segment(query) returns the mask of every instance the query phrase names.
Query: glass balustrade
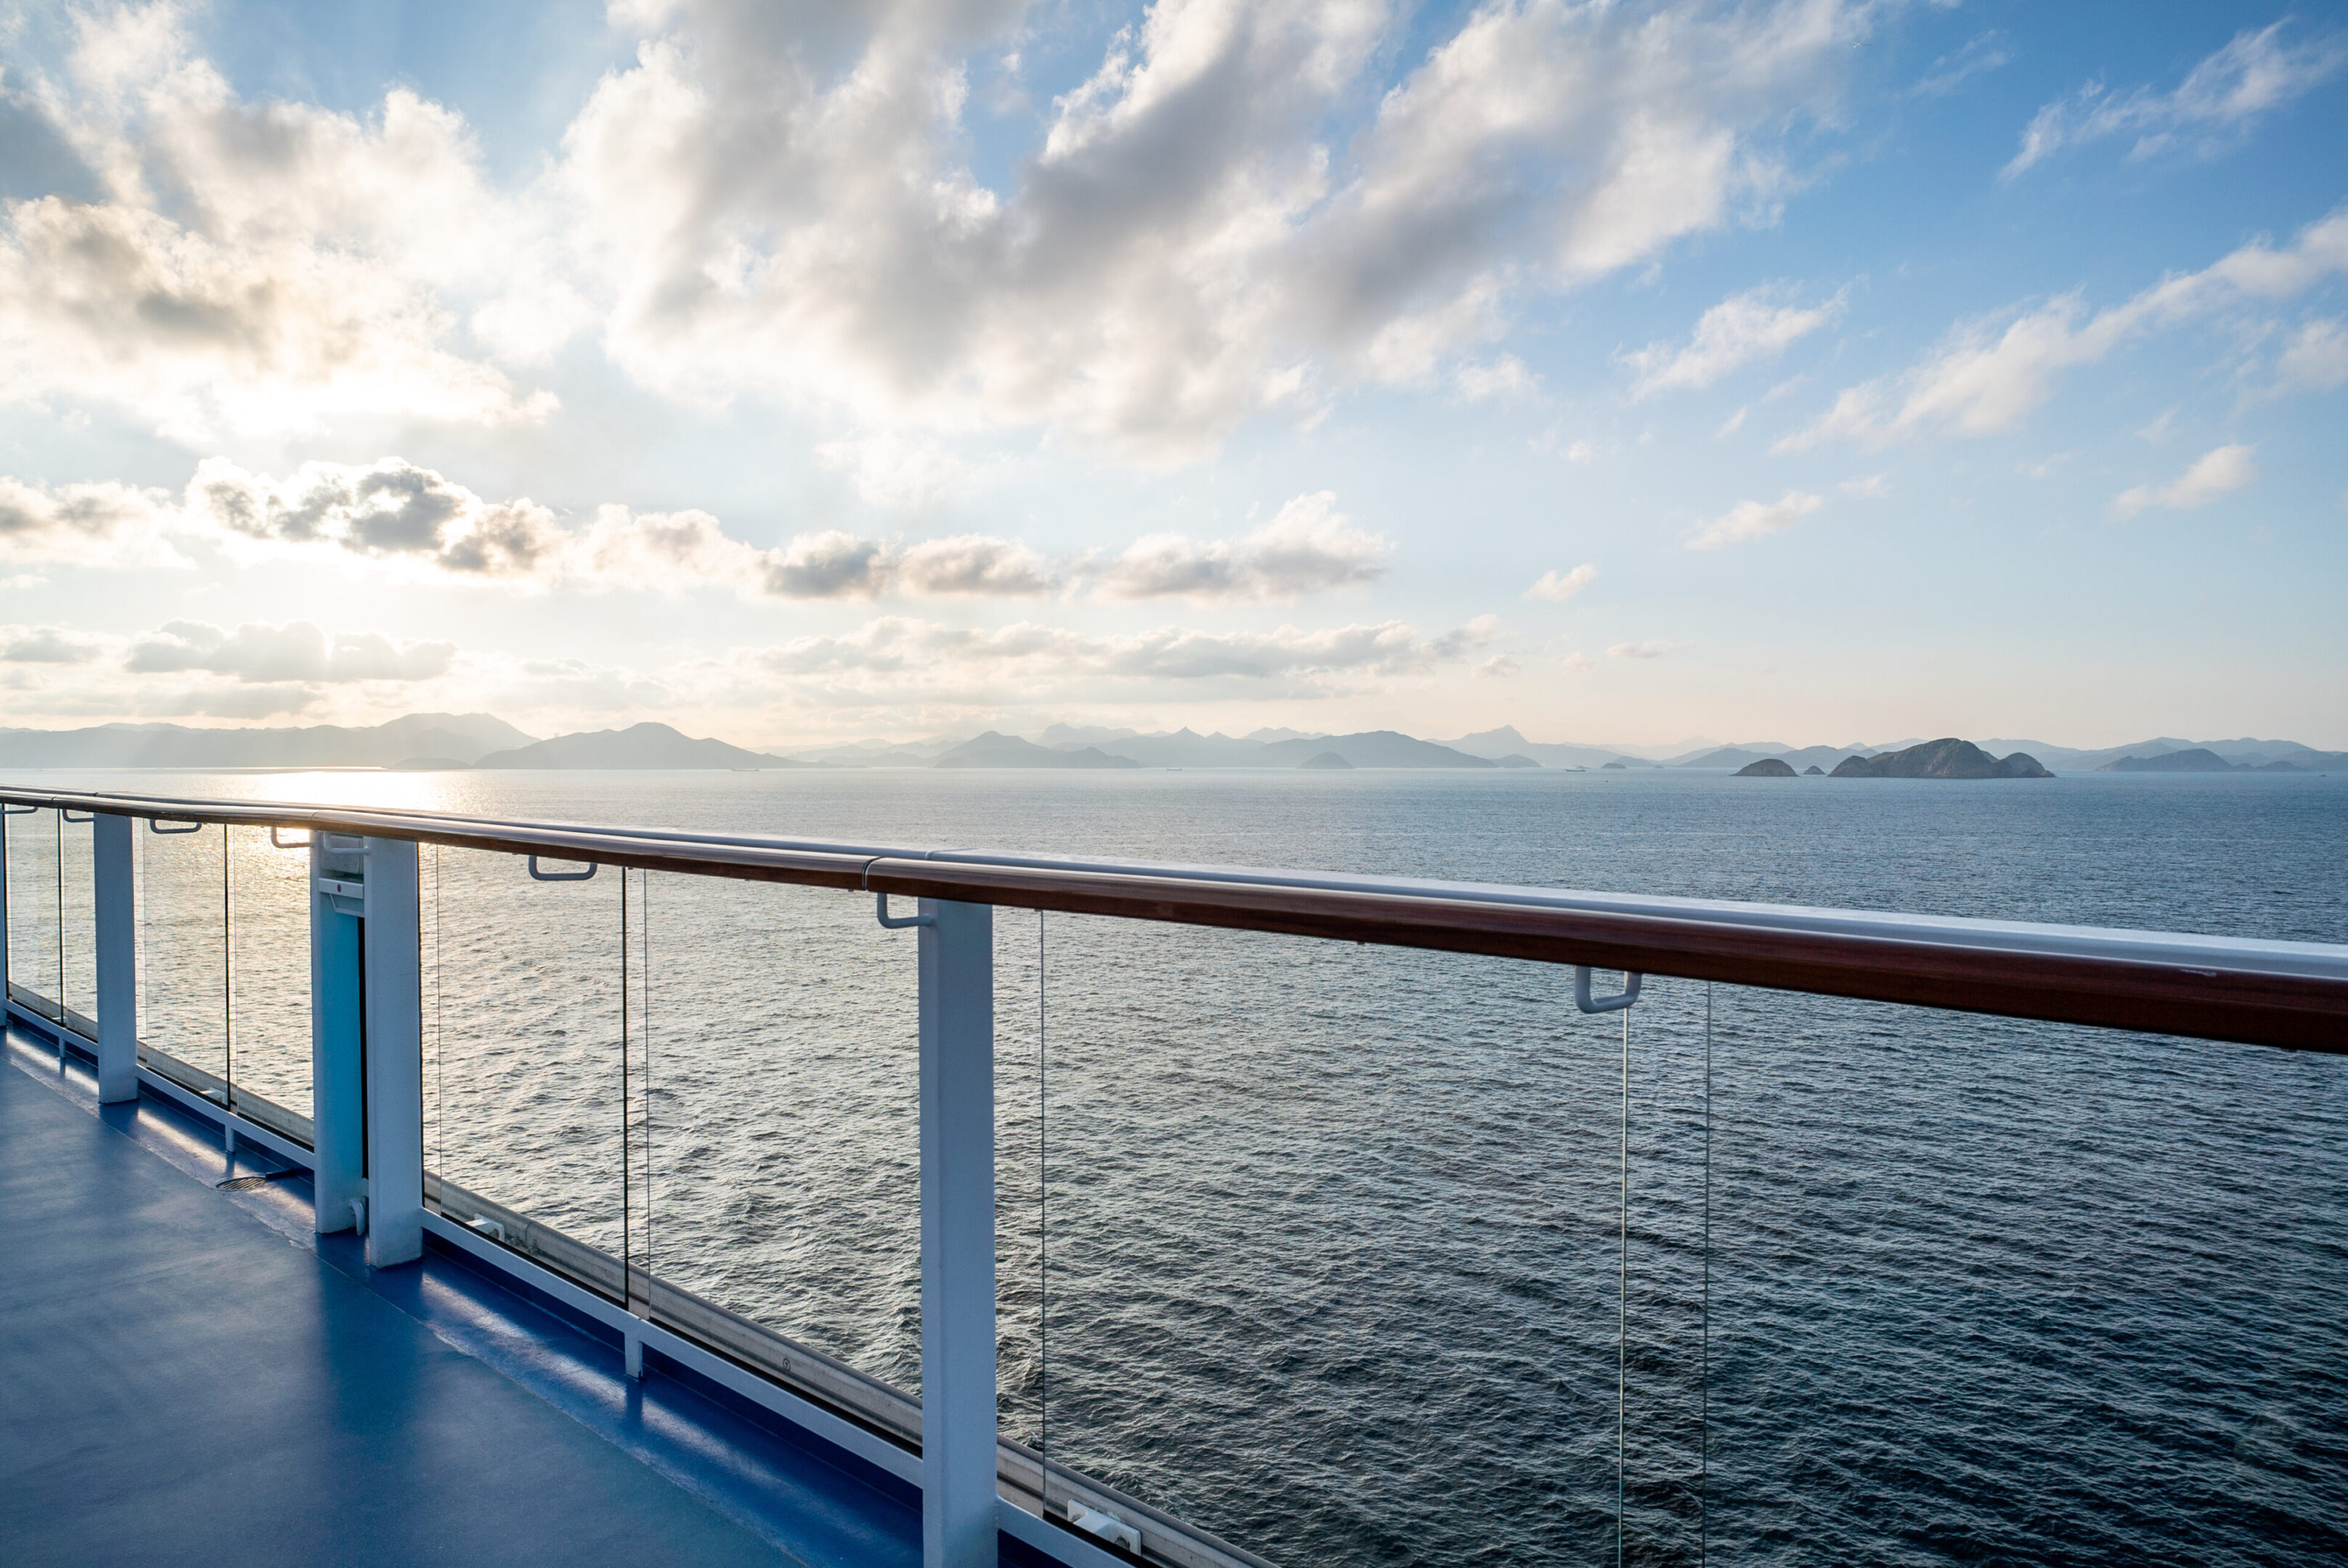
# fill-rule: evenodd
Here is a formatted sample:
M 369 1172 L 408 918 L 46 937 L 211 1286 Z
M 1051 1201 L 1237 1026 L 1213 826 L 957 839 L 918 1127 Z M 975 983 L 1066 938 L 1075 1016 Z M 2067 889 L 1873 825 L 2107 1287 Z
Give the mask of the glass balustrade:
M 56 811 L 11 806 L 5 820 L 7 885 L 8 984 L 11 997 L 36 1016 L 57 1019 L 63 992 L 63 927 L 59 907 L 59 862 L 60 829 Z
M 2124 1554 L 2148 1522 L 2215 1560 L 2258 1560 L 2279 1531 L 2336 1516 L 2348 1387 L 2336 1222 L 2348 1179 L 2348 1074 L 2338 1059 L 1650 977 L 1628 1010 L 1582 1013 L 1570 967 L 1008 907 L 994 911 L 998 1389 L 1002 1436 L 1051 1466 L 1050 1501 L 1153 1527 L 1153 1508 L 1291 1568 L 1374 1561 L 1889 1560 Z M 427 1165 L 443 1213 L 871 1425 L 918 1440 L 921 1362 L 917 933 L 880 929 L 863 894 L 554 861 L 426 845 L 419 856 Z M 309 1110 L 307 858 L 245 828 L 159 835 L 139 831 L 141 1033 L 201 1081 L 300 1113 Z M 88 1008 L 88 828 L 42 813 L 6 819 L 10 983 Z
M 233 827 L 229 830 L 228 938 L 233 1081 L 238 1106 L 271 1125 L 273 1107 L 307 1121 L 312 1112 L 309 942 L 310 856 L 304 833 L 281 834 L 274 842 L 266 828 Z
M 632 873 L 639 913 L 633 923 L 644 1084 L 634 1153 L 644 1179 L 632 1183 L 639 1254 L 661 1279 L 909 1393 L 920 1389 L 920 1249 L 916 933 L 880 928 L 869 896 L 672 873 Z
M 57 859 L 60 963 L 58 1000 L 63 1003 L 68 1026 L 87 1040 L 95 1038 L 97 1016 L 92 823 L 87 813 L 67 813 L 58 817 Z
M 168 1058 L 160 1070 L 218 1101 L 232 1081 L 230 989 L 231 831 L 217 825 L 179 824 L 140 824 L 136 835 L 139 1038 L 143 1046 Z
M 2256 1560 L 2279 1520 L 2327 1516 L 2329 1438 L 2348 1416 L 2348 1334 L 2325 1309 L 2341 1280 L 2331 1234 L 2348 1163 L 2348 1080 L 2337 1060 L 1651 978 L 1629 1015 L 1614 1016 L 1578 1015 L 1568 969 L 1051 916 L 1045 922 L 1046 1328 L 1036 1422 L 1053 1459 L 1288 1566 L 1377 1560 L 1694 1562 L 1706 1553 L 1884 1562 L 1924 1553 L 2044 1561 L 2098 1539 L 2118 1554 L 2147 1518 L 2236 1560 Z
M 541 859 L 537 877 L 524 856 L 425 845 L 418 863 L 427 1165 L 438 1175 L 615 1259 L 621 1254 L 624 1210 L 623 1005 L 623 885 L 618 871 Z
M 1407 1546 L 1437 1560 L 1577 1561 L 1613 1553 L 1622 1276 L 1622 1015 L 1577 1012 L 1568 968 L 1245 933 L 1060 916 L 1045 917 L 1043 1153 L 1047 1338 L 1035 1356 L 1047 1457 L 1280 1563 L 1374 1562 Z M 1694 1165 L 1665 1153 L 1699 1112 L 1702 987 L 1649 982 L 1632 1020 L 1631 1302 L 1638 1319 L 1626 1424 L 1631 1539 L 1671 1548 L 1694 1532 L 1698 1385 L 1692 1354 L 1698 1288 L 1679 1265 L 1697 1255 Z

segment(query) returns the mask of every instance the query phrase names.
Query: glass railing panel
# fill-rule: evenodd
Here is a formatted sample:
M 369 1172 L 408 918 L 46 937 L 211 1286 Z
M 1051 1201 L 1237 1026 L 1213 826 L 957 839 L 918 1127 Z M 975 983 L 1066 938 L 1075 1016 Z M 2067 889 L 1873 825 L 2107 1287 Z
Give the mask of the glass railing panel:
M 8 984 L 19 1004 L 40 1016 L 56 1018 L 62 990 L 58 814 L 46 808 L 25 812 L 14 807 L 5 820 L 7 881 Z
M 1052 956 L 1048 918 L 1030 910 L 1003 907 L 994 912 L 998 1385 L 998 1428 L 1003 1436 L 1037 1450 L 1048 1445 L 1046 1415 L 1048 1327 L 1043 1317 L 1049 1235 L 1051 1157 L 1044 1101 L 1052 1085 L 1046 1048 L 1052 1043 L 1042 989 L 1045 964 Z
M 634 1027 L 649 1083 L 639 1094 L 638 1260 L 662 1279 L 908 1392 L 920 1389 L 920 1269 L 916 933 L 879 928 L 870 896 L 728 879 L 639 873 L 631 971 L 647 978 Z
M 233 1073 L 230 1046 L 229 880 L 225 830 L 219 825 L 164 823 L 162 834 L 141 822 L 134 835 L 138 867 L 139 1035 L 142 1041 L 224 1085 Z
M 537 881 L 522 856 L 427 845 L 419 849 L 427 1163 L 438 1175 L 616 1258 L 621 1250 L 624 1205 L 622 877 L 613 867 L 576 881 Z M 543 859 L 542 871 L 567 876 L 586 867 Z
M 1035 1348 L 1049 1458 L 1283 1564 L 1384 1560 L 1584 1562 L 1615 1552 L 1618 1375 L 1625 1387 L 1626 1513 L 1632 1555 L 1694 1552 L 1698 1450 L 1693 1168 L 1659 1153 L 1694 1116 L 1702 989 L 1651 981 L 1632 1020 L 1631 1225 L 1622 1223 L 1622 1018 L 1575 1010 L 1570 970 L 1539 965 L 1167 926 L 1053 916 L 1044 927 L 1048 1346 Z M 1622 1298 L 1626 1240 L 1632 1324 L 1625 1342 Z
M 229 934 L 234 1090 L 241 1100 L 250 1093 L 305 1118 L 312 1114 L 309 928 L 309 855 L 306 848 L 278 848 L 266 828 L 229 828 Z M 307 835 L 290 832 L 280 836 L 290 845 Z
M 2341 1059 L 1724 987 L 1715 993 L 1709 1539 L 1728 1558 L 1770 1553 L 1816 1560 L 2155 1561 L 2191 1539 L 2198 1561 L 2320 1562 L 2341 1506 L 2336 1433 L 2348 1429 L 2348 1330 L 2341 1323 L 2348 1266 L 2336 1243 L 2340 1193 L 2348 1190 L 2348 1074 Z
M 1625 1559 L 1693 1562 L 1707 1553 L 1880 1562 L 1928 1553 L 2028 1560 L 2157 1558 L 2162 1542 L 2191 1537 L 2229 1561 L 2274 1559 L 2277 1542 L 2318 1542 L 2339 1512 L 2335 1433 L 2348 1427 L 2338 1194 L 2348 1190 L 2348 1061 L 2322 1057 L 1652 979 L 1628 1018 L 1626 1116 L 1624 1017 L 1576 1013 L 1570 969 L 1056 917 L 1045 923 L 1047 1344 L 1019 1349 L 1018 1270 L 1037 1266 L 1005 1236 L 1005 1381 L 1021 1380 L 1014 1432 L 1053 1459 L 1286 1565 L 1371 1560 L 1586 1562 Z M 1002 1036 L 1005 1105 L 1037 1088 L 1008 1029 Z M 1037 1188 L 1005 1173 L 1005 1233 L 1036 1228 L 1013 1214 Z M 1025 1422 L 1029 1369 L 1050 1391 Z
M 93 868 L 93 824 L 86 812 L 65 816 L 57 847 L 60 873 L 58 888 L 61 999 L 77 1031 L 87 1035 L 93 1029 L 96 1016 L 95 912 Z

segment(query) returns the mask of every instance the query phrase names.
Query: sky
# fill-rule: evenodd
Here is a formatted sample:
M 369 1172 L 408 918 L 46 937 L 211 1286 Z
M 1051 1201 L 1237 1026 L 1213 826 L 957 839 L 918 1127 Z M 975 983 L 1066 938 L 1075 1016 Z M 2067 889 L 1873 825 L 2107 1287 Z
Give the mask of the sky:
M 313 5 L 223 3 L 0 7 L 0 724 L 374 723 L 408 711 L 489 711 L 540 734 L 655 720 L 763 747 L 1073 725 L 1457 734 L 1511 723 L 1534 741 L 1856 743 L 1921 735 L 2027 736 L 2075 746 L 2258 734 L 2348 747 L 2348 14 L 2267 4 L 1820 0 L 1706 4 L 725 0 Z

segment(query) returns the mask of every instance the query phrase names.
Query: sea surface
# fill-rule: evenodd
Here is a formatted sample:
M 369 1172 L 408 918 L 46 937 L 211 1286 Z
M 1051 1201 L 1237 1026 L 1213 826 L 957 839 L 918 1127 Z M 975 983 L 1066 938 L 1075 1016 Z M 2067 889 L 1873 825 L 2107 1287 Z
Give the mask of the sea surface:
M 1578 1015 L 1569 972 L 1544 966 L 1005 910 L 996 916 L 1002 1417 L 1007 1431 L 1282 1564 L 1608 1563 L 1620 1546 L 1632 1562 L 2337 1563 L 2348 1551 L 2348 1062 L 2324 1057 L 1654 979 L 1628 1018 Z M 494 815 L 936 845 L 1313 868 L 2348 942 L 2348 776 L 2076 775 L 2039 782 L 1748 780 L 1705 773 L 836 772 L 743 774 L 15 774 L 13 781 L 167 794 L 377 802 Z M 536 883 L 510 857 L 425 851 L 427 1157 L 450 1178 L 615 1252 L 625 1243 L 664 1276 L 907 1388 L 919 1383 L 913 938 L 876 927 L 869 898 L 663 875 Z M 141 837 L 142 1034 L 160 1047 L 307 1111 L 304 858 L 251 829 Z M 90 1010 L 86 828 L 9 818 L 11 978 Z

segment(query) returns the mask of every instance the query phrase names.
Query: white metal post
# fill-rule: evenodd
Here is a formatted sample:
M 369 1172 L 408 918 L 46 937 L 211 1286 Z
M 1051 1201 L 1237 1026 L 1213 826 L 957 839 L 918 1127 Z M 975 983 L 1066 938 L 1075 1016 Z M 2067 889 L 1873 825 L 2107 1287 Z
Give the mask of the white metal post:
M 98 1098 L 103 1104 L 135 1101 L 139 1096 L 136 962 L 136 922 L 133 861 L 134 820 L 124 815 L 96 815 L 93 828 L 93 860 L 98 1045 Z
M 419 899 L 417 845 L 407 841 L 369 837 L 366 842 L 364 960 L 364 1036 L 366 1112 L 366 1261 L 375 1267 L 413 1262 L 422 1256 L 423 1145 Z
M 920 1099 L 924 1568 L 991 1568 L 997 1561 L 997 1463 L 993 950 L 991 906 L 923 899 L 919 943 Z
M 311 999 L 314 1227 L 321 1235 L 351 1229 L 357 1223 L 354 1206 L 366 1196 L 364 1038 L 361 953 L 363 870 L 338 875 L 329 861 L 325 834 L 311 835 Z M 335 858 L 347 862 L 356 857 L 346 852 Z

